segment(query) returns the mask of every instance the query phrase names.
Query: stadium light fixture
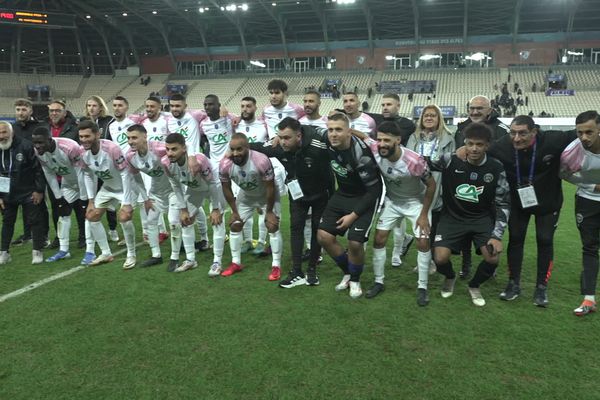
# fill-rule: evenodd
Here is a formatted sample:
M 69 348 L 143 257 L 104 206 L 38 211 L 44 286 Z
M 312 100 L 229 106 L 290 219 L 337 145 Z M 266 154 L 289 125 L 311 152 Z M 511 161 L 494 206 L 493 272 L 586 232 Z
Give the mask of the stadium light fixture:
M 565 55 L 563 55 L 561 59 L 562 63 L 565 64 L 568 62 L 568 57 Z
M 277 6 L 277 3 L 273 2 L 272 5 L 273 6 Z
M 391 55 L 387 55 L 386 54 L 385 59 L 389 61 L 394 60 L 395 60 L 395 56 Z
M 438 55 L 427 54 L 420 56 L 419 59 L 425 61 L 431 60 L 433 59 L 437 59 L 441 58 L 441 55 Z
M 251 60 L 250 63 L 250 64 L 261 68 L 265 68 L 266 66 L 265 64 L 259 61 L 255 60 Z
M 153 15 L 157 15 L 158 12 L 155 10 L 153 10 L 152 13 Z
M 486 59 L 490 59 L 492 58 L 483 53 L 479 52 L 478 52 L 471 55 L 467 55 L 465 58 L 465 59 L 475 61 L 481 61 Z
M 237 6 L 240 8 L 244 11 L 247 11 L 249 7 L 248 6 L 245 2 L 244 4 L 240 5 L 242 6 Z
M 127 17 L 128 15 L 125 11 L 124 13 L 123 11 L 122 16 Z
M 200 7 L 198 11 L 201 13 L 204 13 L 204 8 L 202 7 Z
M 87 19 L 91 19 L 91 15 L 86 15 L 85 19 L 86 18 Z
M 567 51 L 568 56 L 569 55 L 578 56 L 583 56 L 584 54 L 583 52 Z

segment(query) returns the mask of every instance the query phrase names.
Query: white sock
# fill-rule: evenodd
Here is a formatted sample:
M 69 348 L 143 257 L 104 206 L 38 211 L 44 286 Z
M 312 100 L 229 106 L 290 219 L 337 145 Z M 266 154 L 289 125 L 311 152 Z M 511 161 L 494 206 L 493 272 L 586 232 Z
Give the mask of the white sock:
M 269 231 L 267 231 L 267 227 L 265 224 L 265 213 L 263 212 L 258 218 L 258 242 L 263 244 L 267 243 L 267 233 L 269 233 Z
M 393 231 L 394 237 L 394 252 L 398 255 L 400 255 L 400 253 L 402 246 L 404 242 L 406 226 L 406 224 L 403 220 L 400 226 L 398 226 L 394 227 Z
M 171 254 L 170 260 L 179 260 L 179 257 L 182 240 L 182 226 L 179 224 L 171 224 L 170 227 Z
M 383 284 L 384 282 L 384 274 L 386 258 L 386 247 L 384 247 L 379 249 L 375 248 L 373 250 L 373 268 L 374 272 L 375 282 Z
M 311 224 L 311 220 L 310 218 L 305 221 L 305 223 L 303 232 L 304 236 L 304 240 L 306 248 L 309 249 L 311 248 L 312 228 Z
M 197 224 L 200 235 L 200 239 L 202 240 L 206 240 L 208 243 L 208 234 L 207 219 L 206 214 L 203 207 L 199 207 L 198 209 L 198 213 L 196 215 L 196 224 Z
M 282 236 L 279 230 L 277 232 L 269 234 L 272 254 L 272 260 L 273 258 L 272 266 L 277 266 L 281 267 L 282 251 Z
M 418 251 L 417 255 L 418 277 L 418 288 L 427 289 L 429 272 L 429 268 L 431 260 L 431 251 L 421 252 L 423 251 Z
M 249 218 L 245 223 L 243 229 L 243 240 L 246 242 L 252 242 L 253 240 L 253 232 L 254 218 Z
M 86 252 L 89 253 L 94 253 L 95 251 L 95 242 L 91 232 L 91 226 L 89 221 L 85 219 L 84 225 L 85 229 L 86 247 Z
M 159 234 L 158 219 L 160 214 L 155 210 L 151 209 L 148 214 L 146 231 L 151 252 L 153 258 L 161 258 L 161 252 L 159 242 Z
M 224 249 L 225 237 L 225 227 L 224 223 L 220 223 L 222 224 L 213 227 L 213 262 L 222 263 L 222 258 Z
M 187 260 L 194 261 L 195 259 L 195 229 L 192 223 L 192 225 L 182 228 L 182 240 L 183 242 Z
M 160 211 L 162 212 L 159 213 L 158 222 L 159 233 L 168 233 L 164 220 L 164 212 Z
M 59 240 L 60 249 L 58 250 L 68 252 L 69 250 L 69 238 L 71 223 L 71 216 L 62 216 L 58 218 L 57 229 L 57 233 Z
M 123 233 L 127 248 L 127 257 L 136 257 L 135 240 L 135 228 L 132 220 L 120 223 Z
M 142 233 L 146 235 L 149 233 L 147 233 L 148 221 L 148 215 L 142 202 L 140 209 L 140 217 L 142 229 Z
M 229 241 L 232 259 L 232 262 L 241 265 L 241 253 L 242 233 L 240 232 L 230 232 L 230 239 Z
M 585 295 L 584 298 L 584 300 L 592 301 L 595 302 L 595 295 Z
M 112 255 L 110 248 L 108 244 L 107 237 L 104 227 L 101 222 L 97 221 L 95 222 L 89 222 L 90 227 L 90 231 L 93 239 L 99 246 L 103 255 Z

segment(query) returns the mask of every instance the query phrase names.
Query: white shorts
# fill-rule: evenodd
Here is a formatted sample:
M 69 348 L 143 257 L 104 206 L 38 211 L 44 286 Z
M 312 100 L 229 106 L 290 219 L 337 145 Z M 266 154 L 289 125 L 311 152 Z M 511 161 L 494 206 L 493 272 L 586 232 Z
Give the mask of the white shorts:
M 104 185 L 97 193 L 94 199 L 94 208 L 105 208 L 110 210 L 115 211 L 120 208 L 123 200 L 123 192 L 113 192 L 105 189 Z
M 148 195 L 149 199 L 152 200 L 154 208 L 158 211 L 163 213 L 167 212 L 171 208 L 177 208 L 178 210 L 179 205 L 177 201 L 177 196 L 172 192 L 167 193 L 157 194 L 150 192 Z
M 420 231 L 416 226 L 416 222 L 422 210 L 422 202 L 417 200 L 405 200 L 402 204 L 398 204 L 386 197 L 382 210 L 378 218 L 377 225 L 378 230 L 392 231 L 403 218 L 408 218 L 412 224 L 414 236 L 418 238 L 421 237 Z M 431 225 L 431 209 L 428 215 L 429 222 Z
M 253 216 L 254 212 L 257 208 L 261 210 L 262 214 L 266 214 L 266 202 L 262 199 L 256 199 L 258 200 L 250 199 L 242 196 L 237 199 L 236 203 L 239 215 L 241 219 L 244 223 Z M 276 199 L 273 207 L 273 211 L 277 217 L 281 217 L 281 205 L 279 199 Z
M 63 183 L 61 183 L 61 193 L 63 197 L 67 202 L 71 204 L 80 199 L 80 193 L 79 188 L 75 188 L 71 186 L 67 185 Z
M 195 216 L 200 208 L 203 208 L 205 201 L 210 200 L 210 193 L 207 191 L 188 191 L 185 195 L 186 204 L 186 208 L 188 209 L 190 216 Z

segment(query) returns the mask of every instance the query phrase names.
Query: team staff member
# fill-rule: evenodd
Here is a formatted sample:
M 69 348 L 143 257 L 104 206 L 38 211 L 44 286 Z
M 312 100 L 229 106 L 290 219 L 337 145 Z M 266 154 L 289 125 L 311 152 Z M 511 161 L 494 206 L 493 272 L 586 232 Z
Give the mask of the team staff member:
M 504 168 L 499 161 L 486 155 L 491 137 L 490 129 L 485 124 L 475 123 L 465 129 L 465 139 L 466 161 L 453 154 L 450 158 L 445 154 L 438 162 L 431 164 L 442 170 L 442 184 L 443 208 L 434 241 L 434 257 L 437 269 L 446 278 L 441 289 L 441 296 L 446 299 L 453 294 L 456 277 L 450 259 L 451 253 L 459 251 L 465 241 L 473 242 L 480 251 L 484 259 L 479 265 L 473 277 L 467 285 L 473 304 L 480 307 L 485 305 L 485 301 L 479 289 L 480 285 L 492 277 L 498 264 L 499 254 L 502 250 L 502 238 L 509 217 L 510 201 L 509 189 Z
M 12 127 L 8 122 L 0 121 L 0 209 L 3 215 L 3 220 L 0 249 L 0 264 L 4 264 L 10 261 L 9 247 L 14 231 L 14 227 L 19 206 L 23 207 L 23 213 L 26 217 L 31 229 L 33 241 L 32 264 L 38 264 L 43 262 L 42 248 L 44 243 L 41 210 L 46 183 L 41 166 L 35 155 L 33 144 L 29 141 L 14 135 Z
M 561 175 L 568 181 L 578 186 L 575 198 L 576 223 L 579 230 L 582 243 L 582 256 L 583 270 L 581 274 L 581 293 L 584 297 L 582 304 L 574 310 L 575 315 L 582 316 L 597 311 L 595 295 L 599 264 L 600 230 L 600 116 L 597 111 L 587 111 L 576 116 L 576 130 L 579 138 L 572 142 L 561 155 Z
M 400 129 L 403 146 L 407 146 L 408 140 L 413 133 L 415 132 L 416 128 L 415 124 L 410 120 L 399 115 L 400 105 L 400 99 L 398 95 L 393 93 L 387 93 L 382 96 L 381 104 L 382 110 L 381 114 L 369 113 L 365 113 L 374 119 L 377 126 L 385 121 L 392 121 L 396 123 Z
M 501 300 L 515 300 L 520 294 L 520 281 L 525 239 L 530 218 L 535 215 L 537 250 L 537 269 L 536 288 L 534 294 L 534 304 L 540 307 L 548 306 L 547 287 L 553 265 L 553 238 L 563 201 L 561 181 L 559 174 L 561 153 L 576 137 L 575 132 L 552 131 L 542 132 L 530 116 L 522 115 L 514 118 L 510 126 L 510 134 L 503 137 L 490 147 L 489 154 L 503 163 L 511 193 L 511 217 L 509 221 L 509 240 L 507 252 L 509 273 L 509 280 L 506 288 L 500 295 Z
M 261 152 L 269 157 L 275 157 L 282 163 L 287 173 L 287 183 L 289 195 L 291 247 L 292 255 L 292 269 L 287 277 L 278 283 L 281 287 L 288 288 L 300 285 L 319 285 L 319 280 L 316 269 L 322 247 L 317 242 L 317 233 L 319 222 L 329 199 L 334 190 L 334 184 L 327 147 L 322 141 L 322 135 L 315 132 L 313 127 L 302 126 L 298 120 L 287 116 L 278 125 L 278 144 L 273 145 L 260 143 L 250 144 L 251 149 Z M 312 213 L 311 225 L 312 231 L 309 263 L 309 267 L 306 275 L 302 271 L 303 229 L 308 213 L 312 206 Z
M 364 266 L 364 244 L 368 239 L 373 216 L 379 203 L 383 187 L 378 167 L 370 148 L 361 140 L 351 134 L 350 121 L 345 114 L 336 113 L 329 116 L 327 136 L 322 138 L 328 149 L 331 167 L 336 177 L 338 188 L 329 201 L 323 214 L 317 235 L 320 243 L 344 273 L 342 280 L 335 288 L 336 291 L 343 291 L 350 288 L 349 295 L 353 298 L 359 298 L 362 294 L 360 279 Z M 338 242 L 335 236 L 344 236 L 347 231 L 348 253 Z

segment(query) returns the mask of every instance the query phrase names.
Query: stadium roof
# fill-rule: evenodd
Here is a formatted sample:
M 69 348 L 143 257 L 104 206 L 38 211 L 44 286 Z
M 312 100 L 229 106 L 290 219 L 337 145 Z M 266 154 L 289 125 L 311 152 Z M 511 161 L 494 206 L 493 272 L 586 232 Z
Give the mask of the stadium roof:
M 356 0 L 350 4 L 345 0 L 124 0 L 81 1 L 77 0 L 0 0 L 0 8 L 42 10 L 76 15 L 75 23 L 84 48 L 88 47 L 94 52 L 105 52 L 108 46 L 112 51 L 131 48 L 132 43 L 140 54 L 167 54 L 167 42 L 171 48 L 226 46 L 249 46 L 270 44 L 356 40 L 400 39 L 462 37 L 474 35 L 584 31 L 598 30 L 598 17 L 600 13 L 600 0 L 497 0 L 493 1 L 457 0 Z M 51 35 L 55 51 L 74 51 L 74 30 L 53 30 Z M 22 48 L 48 48 L 47 35 L 26 35 Z M 4 38 L 15 37 L 16 27 L 0 24 L 0 34 Z M 233 3 L 235 11 L 228 10 Z

